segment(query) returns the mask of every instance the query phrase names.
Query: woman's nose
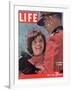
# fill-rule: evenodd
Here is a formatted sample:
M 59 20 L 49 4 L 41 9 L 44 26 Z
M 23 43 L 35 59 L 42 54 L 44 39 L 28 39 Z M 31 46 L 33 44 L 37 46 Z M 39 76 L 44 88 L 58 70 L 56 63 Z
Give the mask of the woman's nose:
M 37 45 L 40 45 L 40 42 L 37 42 Z

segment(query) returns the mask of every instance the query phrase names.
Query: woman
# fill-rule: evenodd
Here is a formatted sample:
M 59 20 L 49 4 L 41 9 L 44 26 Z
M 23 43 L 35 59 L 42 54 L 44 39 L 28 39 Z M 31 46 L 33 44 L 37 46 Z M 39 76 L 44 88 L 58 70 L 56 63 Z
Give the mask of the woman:
M 40 76 L 34 76 L 37 74 L 38 74 L 42 73 L 43 69 L 44 68 L 40 65 L 43 64 L 44 58 L 44 54 L 46 45 L 46 41 L 45 37 L 42 33 L 41 31 L 37 30 L 32 30 L 32 31 L 28 33 L 27 43 L 28 47 L 28 49 L 27 47 L 28 51 L 32 56 L 32 58 L 28 60 L 26 60 L 23 62 L 24 66 L 23 72 L 19 75 L 19 79 L 30 78 L 35 78 Z M 34 74 L 35 74 L 35 75 L 31 75 Z
M 43 69 L 41 66 L 42 62 L 43 64 L 44 58 L 44 53 L 46 45 L 46 41 L 45 37 L 42 33 L 41 31 L 37 30 L 32 30 L 32 31 L 28 33 L 28 40 L 27 38 L 28 43 L 26 44 L 28 44 L 28 48 L 27 48 L 29 52 L 32 56 L 32 58 L 28 60 L 28 61 L 38 68 Z M 38 72 L 39 74 L 39 71 Z

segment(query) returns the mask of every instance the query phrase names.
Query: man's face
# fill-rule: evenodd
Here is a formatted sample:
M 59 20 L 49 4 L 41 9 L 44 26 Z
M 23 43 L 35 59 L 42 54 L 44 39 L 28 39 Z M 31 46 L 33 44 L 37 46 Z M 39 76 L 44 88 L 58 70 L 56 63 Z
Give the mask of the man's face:
M 49 16 L 45 16 L 44 25 L 44 26 L 47 30 L 49 33 L 53 31 L 58 25 L 59 27 L 60 21 L 60 19 L 54 15 L 50 16 L 49 14 Z
M 32 42 L 32 48 L 34 55 L 41 55 L 43 53 L 44 47 L 44 41 L 42 36 L 40 35 L 36 37 Z

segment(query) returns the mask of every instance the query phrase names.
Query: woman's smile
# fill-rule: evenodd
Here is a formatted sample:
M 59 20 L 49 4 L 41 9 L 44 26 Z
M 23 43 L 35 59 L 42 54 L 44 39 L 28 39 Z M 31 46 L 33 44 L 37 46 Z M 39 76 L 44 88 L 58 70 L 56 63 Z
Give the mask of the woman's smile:
M 44 49 L 44 41 L 42 37 L 43 36 L 38 36 L 33 40 L 32 45 L 32 47 L 34 55 L 38 55 L 42 54 L 42 53 Z

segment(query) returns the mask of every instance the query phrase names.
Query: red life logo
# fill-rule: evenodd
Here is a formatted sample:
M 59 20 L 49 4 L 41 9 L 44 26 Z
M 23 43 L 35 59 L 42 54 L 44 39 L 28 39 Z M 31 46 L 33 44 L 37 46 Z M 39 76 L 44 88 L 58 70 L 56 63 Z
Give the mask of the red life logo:
M 18 18 L 19 22 L 24 23 L 37 23 L 38 21 L 38 13 L 36 12 L 26 12 L 22 11 L 24 12 L 18 12 Z

